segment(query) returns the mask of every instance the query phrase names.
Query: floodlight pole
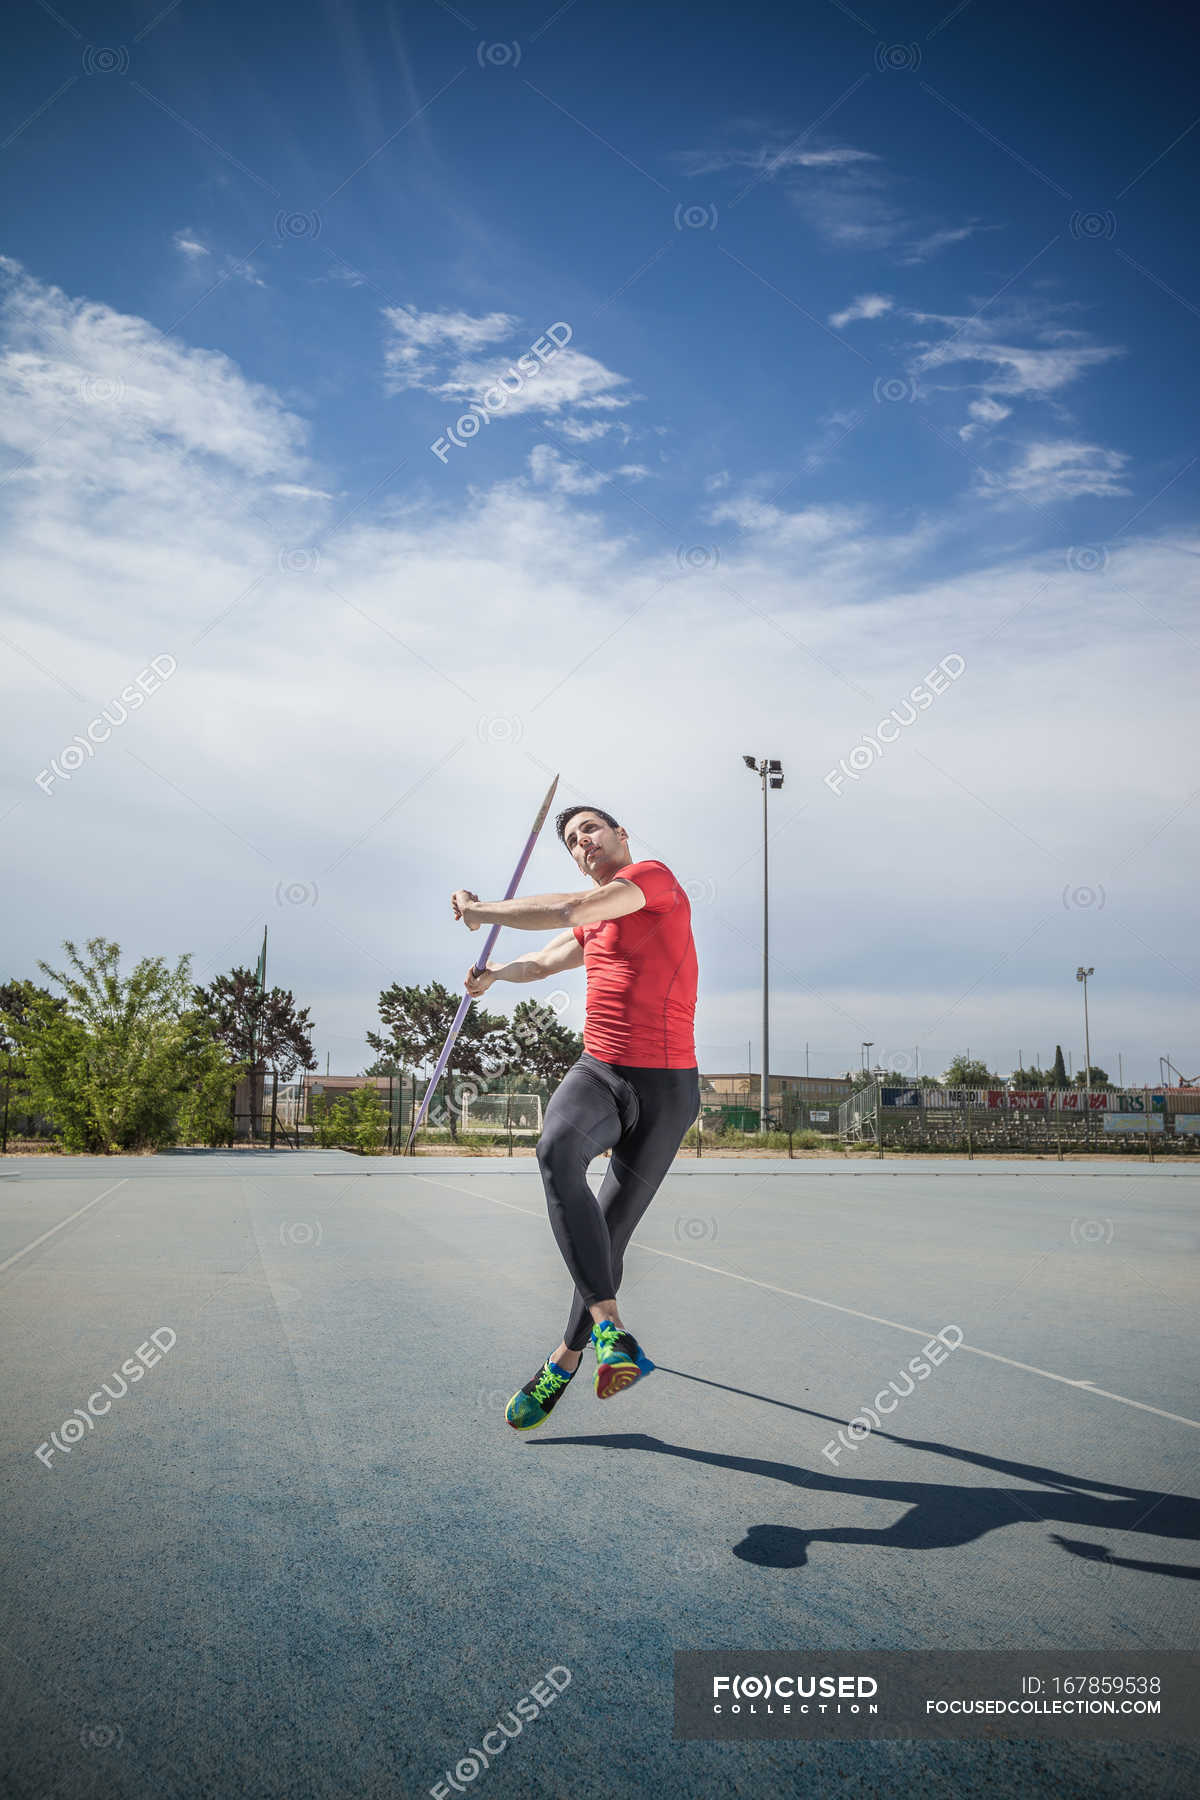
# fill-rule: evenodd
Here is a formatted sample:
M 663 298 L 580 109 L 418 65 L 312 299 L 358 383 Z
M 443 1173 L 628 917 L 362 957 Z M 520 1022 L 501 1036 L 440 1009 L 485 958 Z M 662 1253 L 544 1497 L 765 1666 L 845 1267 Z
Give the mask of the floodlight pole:
M 762 1029 L 760 1117 L 760 1128 L 765 1133 L 769 1128 L 769 914 L 767 784 L 766 765 L 764 761 L 762 773 L 763 839 L 763 918 Z
M 1085 1083 L 1086 1103 L 1090 1117 L 1091 1099 L 1091 1068 L 1087 989 L 1088 977 L 1095 973 L 1093 967 L 1084 968 L 1081 964 L 1077 970 L 1077 980 L 1082 982 L 1085 1020 Z
M 776 759 L 756 759 L 748 755 L 743 757 L 746 767 L 759 775 L 762 788 L 763 850 L 763 921 L 760 1104 L 760 1130 L 767 1131 L 770 1111 L 769 1015 L 769 910 L 768 825 L 768 785 L 778 788 L 783 786 L 782 764 Z

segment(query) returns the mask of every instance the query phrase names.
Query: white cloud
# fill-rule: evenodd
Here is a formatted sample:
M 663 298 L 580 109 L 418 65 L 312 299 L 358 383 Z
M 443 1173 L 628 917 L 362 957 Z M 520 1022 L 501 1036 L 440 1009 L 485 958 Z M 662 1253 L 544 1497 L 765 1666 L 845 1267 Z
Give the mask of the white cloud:
M 314 282 L 324 282 L 339 281 L 352 288 L 357 288 L 365 285 L 366 279 L 359 271 L 340 261 L 336 261 L 322 274 L 312 278 Z
M 226 254 L 221 262 L 225 277 L 239 279 L 255 287 L 266 288 L 268 284 L 264 281 L 255 266 L 247 259 L 240 260 Z M 202 257 L 211 257 L 212 251 L 197 239 L 180 230 L 173 237 L 173 245 L 193 263 Z
M 873 153 L 845 146 L 816 149 L 804 148 L 794 142 L 781 147 L 767 143 L 751 147 L 690 151 L 678 153 L 677 159 L 690 176 L 733 169 L 748 169 L 769 179 L 797 168 L 828 170 L 879 160 Z
M 639 396 L 625 390 L 628 379 L 569 343 L 538 359 L 533 373 L 518 368 L 518 359 L 529 355 L 532 342 L 544 343 L 544 332 L 522 338 L 516 317 L 499 312 L 477 317 L 460 312 L 418 313 L 412 308 L 387 308 L 384 314 L 400 341 L 385 348 L 385 390 L 390 394 L 416 388 L 458 405 L 476 400 L 504 380 L 505 404 L 492 410 L 494 416 L 532 412 L 553 416 L 569 409 L 585 413 L 622 409 Z M 599 436 L 611 427 L 606 422 L 591 428 L 571 419 L 566 432 L 580 442 Z M 507 339 L 509 347 L 504 354 L 477 354 Z
M 873 170 L 840 170 L 821 183 L 810 185 L 798 183 L 789 190 L 789 199 L 810 225 L 837 249 L 886 251 L 910 229 L 907 214 L 888 197 L 886 180 Z
M 690 177 L 747 170 L 760 180 L 779 181 L 798 210 L 832 247 L 848 250 L 895 251 L 899 266 L 911 267 L 925 263 L 946 248 L 971 238 L 977 231 L 1002 229 L 973 220 L 961 225 L 933 227 L 912 217 L 894 198 L 896 183 L 876 153 L 846 145 L 817 147 L 806 145 L 808 131 L 788 141 L 780 132 L 756 143 L 682 152 L 675 157 Z
M 225 260 L 225 270 L 228 275 L 245 281 L 250 285 L 261 288 L 266 288 L 268 284 L 262 279 L 253 264 L 248 261 L 240 261 L 228 256 Z
M 856 296 L 844 310 L 830 315 L 828 322 L 836 329 L 842 329 L 845 325 L 860 320 L 872 320 L 882 316 L 891 311 L 894 303 L 890 297 L 879 294 L 872 293 Z
M 644 479 L 650 475 L 649 469 L 641 465 L 623 465 L 611 471 L 596 470 L 581 462 L 561 456 L 551 445 L 539 444 L 530 452 L 529 463 L 532 478 L 536 484 L 564 494 L 592 494 L 619 477 L 629 482 Z
M 979 471 L 975 491 L 992 498 L 1021 497 L 1043 503 L 1089 496 L 1105 497 L 1131 494 L 1132 490 L 1123 481 L 1128 454 L 1091 444 L 1062 440 L 1030 443 L 1024 447 L 1020 459 L 1004 472 Z
M 502 411 L 510 413 L 533 412 L 552 415 L 570 407 L 583 411 L 621 409 L 639 396 L 618 391 L 627 385 L 627 378 L 606 368 L 600 361 L 568 345 L 526 379 L 518 391 L 512 392 Z M 453 372 L 430 389 L 441 397 L 457 402 L 479 397 L 505 376 L 520 375 L 512 361 L 460 361 Z
M 741 530 L 772 541 L 778 547 L 800 544 L 811 547 L 845 539 L 865 518 L 865 510 L 834 506 L 811 506 L 792 512 L 747 492 L 711 507 L 709 516 L 714 523 L 731 522 Z
M 574 441 L 583 443 L 595 441 L 608 434 L 617 434 L 623 443 L 627 443 L 632 435 L 629 427 L 624 421 L 613 418 L 604 418 L 586 421 L 565 417 L 559 421 L 558 428 L 562 435 Z
M 960 428 L 958 436 L 964 441 L 968 441 L 986 425 L 996 424 L 1011 416 L 1012 408 L 1005 406 L 989 397 L 969 402 L 967 410 L 973 422 Z
M 511 315 L 499 311 L 476 317 L 461 311 L 422 312 L 411 306 L 383 308 L 383 314 L 394 335 L 394 341 L 385 346 L 385 365 L 388 372 L 388 393 L 412 387 L 426 387 L 442 356 L 449 350 L 462 356 L 509 337 L 519 322 Z
M 332 500 L 336 497 L 327 491 L 299 484 L 279 483 L 272 485 L 271 491 L 284 498 Z
M 981 225 L 974 221 L 965 226 L 939 229 L 919 238 L 909 245 L 899 259 L 902 266 L 914 266 L 929 260 L 941 250 L 970 238 L 979 230 L 995 230 L 1003 228 L 997 225 Z
M 284 409 L 272 391 L 245 378 L 235 363 L 221 352 L 190 348 L 163 335 L 144 320 L 83 299 L 72 300 L 59 289 L 36 281 L 11 259 L 1 259 L 0 316 L 5 344 L 0 379 L 9 401 L 0 411 L 0 441 L 19 457 L 34 451 L 49 436 L 32 466 L 43 480 L 76 482 L 92 497 L 106 489 L 144 492 L 146 505 L 168 511 L 191 495 L 194 503 L 216 475 L 295 476 L 305 468 L 306 422 Z
M 919 349 L 908 364 L 912 370 L 926 375 L 933 370 L 968 364 L 980 365 L 983 371 L 975 381 L 959 385 L 974 386 L 988 393 L 1017 397 L 1045 398 L 1080 378 L 1084 373 L 1124 354 L 1122 347 L 1109 345 L 1056 344 L 1046 349 L 997 341 L 980 321 L 963 320 L 952 338 Z

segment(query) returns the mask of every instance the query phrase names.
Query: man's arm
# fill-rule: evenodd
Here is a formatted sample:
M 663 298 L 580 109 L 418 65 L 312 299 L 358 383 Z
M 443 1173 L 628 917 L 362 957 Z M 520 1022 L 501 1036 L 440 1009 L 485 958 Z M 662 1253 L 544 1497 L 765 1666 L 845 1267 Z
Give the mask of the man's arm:
M 591 925 L 631 914 L 647 905 L 645 895 L 635 882 L 615 877 L 610 883 L 581 892 L 552 894 L 483 903 L 467 890 L 458 890 L 452 898 L 453 913 L 472 930 L 495 923 L 522 929 L 537 930 Z
M 555 937 L 539 951 L 505 964 L 488 963 L 483 975 L 475 975 L 473 969 L 469 971 L 465 984 L 467 991 L 474 997 L 480 997 L 494 981 L 529 982 L 539 980 L 554 974 L 582 966 L 584 959 L 583 950 L 572 931 L 568 930 Z

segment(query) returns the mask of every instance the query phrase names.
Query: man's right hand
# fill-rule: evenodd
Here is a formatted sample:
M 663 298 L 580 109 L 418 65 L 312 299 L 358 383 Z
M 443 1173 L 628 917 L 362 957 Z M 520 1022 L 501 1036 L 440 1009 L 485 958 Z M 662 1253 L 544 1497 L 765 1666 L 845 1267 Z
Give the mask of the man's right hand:
M 489 964 L 483 973 L 477 973 L 473 965 L 468 971 L 464 984 L 467 992 L 474 998 L 481 997 L 493 983 L 496 977 Z

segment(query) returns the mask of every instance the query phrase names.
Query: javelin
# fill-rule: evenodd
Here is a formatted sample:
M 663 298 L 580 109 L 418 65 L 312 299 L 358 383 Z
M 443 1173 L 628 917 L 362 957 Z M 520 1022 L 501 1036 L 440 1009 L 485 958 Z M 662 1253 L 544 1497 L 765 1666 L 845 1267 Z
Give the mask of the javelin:
M 425 1116 L 431 1099 L 443 1072 L 460 1029 L 471 1004 L 471 994 L 464 993 L 432 1077 L 412 1123 L 405 1153 L 410 1155 L 416 1134 Z M 559 778 L 557 773 L 544 798 L 525 846 L 504 896 L 505 900 L 513 898 L 520 883 L 555 794 Z M 473 966 L 474 974 L 484 974 L 488 959 L 501 929 L 501 924 L 497 922 L 490 929 L 481 954 Z

